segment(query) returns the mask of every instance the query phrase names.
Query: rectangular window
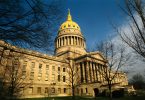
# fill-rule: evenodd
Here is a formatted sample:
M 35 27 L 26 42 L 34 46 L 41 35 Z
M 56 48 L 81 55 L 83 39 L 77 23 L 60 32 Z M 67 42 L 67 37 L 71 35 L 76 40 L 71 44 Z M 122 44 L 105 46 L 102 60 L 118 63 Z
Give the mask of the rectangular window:
M 38 73 L 38 80 L 40 81 L 42 77 L 42 73 Z
M 86 93 L 88 93 L 88 89 L 86 87 Z
M 55 66 L 52 66 L 52 71 L 55 71 Z
M 37 89 L 37 93 L 40 94 L 41 94 L 41 87 L 38 87 Z
M 48 88 L 46 87 L 45 89 L 45 93 L 48 93 Z
M 63 76 L 63 82 L 67 81 L 66 80 L 65 76 Z
M 43 72 L 42 71 L 42 64 L 39 64 L 39 73 Z
M 65 68 L 63 68 L 63 72 L 65 72 Z
M 46 74 L 48 74 L 49 70 L 49 65 L 46 65 Z
M 49 70 L 49 65 L 46 65 L 46 70 Z
M 61 88 L 58 88 L 58 93 L 61 94 Z
M 31 72 L 34 72 L 35 64 L 35 62 L 32 62 L 31 65 Z
M 52 74 L 52 81 L 56 80 L 55 79 L 55 74 Z
M 60 67 L 58 67 L 58 71 L 60 71 Z
M 39 65 L 38 69 L 39 67 L 38 72 L 38 80 L 40 81 L 42 77 L 42 64 L 39 64 Z
M 26 77 L 26 71 L 22 71 L 22 79 L 25 79 Z
M 58 75 L 58 82 L 60 82 L 60 75 Z
M 42 64 L 39 64 L 39 68 L 42 68 Z
M 48 80 L 49 75 L 47 74 L 46 73 L 45 81 L 49 81 Z
M 31 72 L 30 75 L 30 80 L 33 80 L 34 78 L 34 72 Z
M 22 70 L 25 71 L 26 71 L 27 63 L 29 62 L 25 61 L 23 62 L 23 66 Z
M 51 88 L 51 93 L 55 94 L 53 93 L 55 93 L 55 88 Z
M 33 87 L 29 87 L 29 89 L 28 93 L 31 94 L 33 93 Z
M 66 93 L 66 88 L 64 88 L 64 93 Z

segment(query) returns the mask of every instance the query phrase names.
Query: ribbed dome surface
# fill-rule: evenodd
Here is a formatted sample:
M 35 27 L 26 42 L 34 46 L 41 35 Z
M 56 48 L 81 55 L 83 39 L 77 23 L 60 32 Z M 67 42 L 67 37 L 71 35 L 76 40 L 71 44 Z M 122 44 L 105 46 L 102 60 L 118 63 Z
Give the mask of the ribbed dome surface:
M 59 30 L 68 29 L 68 28 L 75 29 L 79 30 L 80 32 L 80 27 L 79 26 L 76 22 L 72 21 L 66 21 L 60 26 Z
M 80 29 L 79 25 L 75 22 L 73 21 L 69 10 L 68 14 L 67 19 L 64 23 L 63 22 L 59 29 L 60 32 L 60 30 L 69 29 L 76 29 L 80 31 Z

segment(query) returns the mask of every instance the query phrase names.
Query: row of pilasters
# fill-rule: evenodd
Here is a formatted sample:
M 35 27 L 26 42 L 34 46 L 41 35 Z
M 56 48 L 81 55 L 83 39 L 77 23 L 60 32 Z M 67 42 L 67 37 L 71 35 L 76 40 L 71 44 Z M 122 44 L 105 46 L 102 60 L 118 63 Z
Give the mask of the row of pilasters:
M 63 46 L 74 45 L 81 46 L 85 48 L 85 43 L 83 38 L 75 36 L 63 36 L 65 37 L 61 37 L 57 39 L 56 44 L 56 48 Z
M 79 65 L 80 69 L 81 83 L 90 83 L 100 81 L 104 81 L 104 79 L 102 73 L 99 72 L 104 72 L 104 68 L 102 64 L 101 66 L 101 64 L 89 61 L 85 61 L 87 62 L 80 62 Z

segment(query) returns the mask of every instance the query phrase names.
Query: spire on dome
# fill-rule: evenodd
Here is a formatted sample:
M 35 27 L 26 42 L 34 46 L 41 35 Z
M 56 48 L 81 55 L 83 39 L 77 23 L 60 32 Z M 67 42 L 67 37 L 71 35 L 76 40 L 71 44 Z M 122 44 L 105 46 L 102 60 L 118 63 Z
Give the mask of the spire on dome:
M 70 13 L 70 9 L 68 9 L 68 12 L 67 21 L 72 21 L 72 18 Z

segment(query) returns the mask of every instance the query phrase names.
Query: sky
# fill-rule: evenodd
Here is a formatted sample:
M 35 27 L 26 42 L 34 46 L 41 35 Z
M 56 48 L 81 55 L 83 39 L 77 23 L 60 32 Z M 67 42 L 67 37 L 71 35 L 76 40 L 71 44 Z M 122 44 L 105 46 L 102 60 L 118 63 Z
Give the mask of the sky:
M 109 38 L 107 37 L 109 36 L 113 36 L 115 33 L 113 28 L 112 27 L 111 23 L 117 24 L 118 25 L 122 25 L 125 21 L 126 17 L 125 16 L 117 4 L 119 3 L 122 6 L 124 6 L 123 0 L 64 0 L 65 10 L 64 8 L 65 15 L 62 22 L 66 20 L 66 16 L 67 16 L 68 9 L 70 9 L 73 20 L 74 21 L 79 25 L 84 36 L 86 40 L 87 48 L 91 49 L 94 47 L 95 43 L 98 43 L 99 41 L 103 41 Z
M 90 50 L 95 48 L 95 44 L 101 42 L 99 41 L 104 41 L 108 39 L 113 40 L 118 46 L 120 42 L 121 44 L 122 42 L 118 39 L 119 35 L 116 33 L 111 24 L 112 23 L 118 26 L 115 27 L 124 27 L 124 30 L 126 30 L 128 26 L 128 18 L 120 8 L 118 5 L 118 4 L 123 7 L 125 6 L 124 4 L 124 0 L 65 0 L 65 15 L 63 19 L 63 21 L 65 21 L 67 16 L 68 8 L 70 9 L 73 21 L 74 21 L 79 25 L 84 36 L 86 40 L 87 48 Z M 135 63 L 129 66 L 126 66 L 127 70 L 130 69 L 131 75 L 129 72 L 128 76 L 132 76 L 132 74 L 139 73 L 144 73 L 144 71 L 145 71 L 143 67 L 145 63 L 141 60 L 137 58 L 135 54 L 132 54 L 133 58 L 138 59 Z M 140 66 L 140 68 L 135 67 L 137 66 Z M 132 50 L 128 49 L 129 52 Z

